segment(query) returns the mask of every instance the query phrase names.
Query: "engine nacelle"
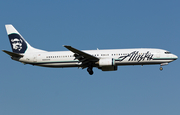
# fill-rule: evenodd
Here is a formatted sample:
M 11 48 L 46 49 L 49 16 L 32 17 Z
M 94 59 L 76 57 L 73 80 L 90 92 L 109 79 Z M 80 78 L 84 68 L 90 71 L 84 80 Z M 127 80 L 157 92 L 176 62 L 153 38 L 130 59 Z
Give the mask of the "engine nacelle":
M 107 66 L 115 66 L 115 60 L 113 58 L 109 58 L 107 59 L 100 59 L 99 61 L 99 65 L 100 67 Z
M 99 62 L 99 69 L 101 69 L 103 71 L 116 71 L 117 70 L 117 66 L 115 64 L 115 60 L 113 58 L 110 58 L 106 59 L 100 59 Z

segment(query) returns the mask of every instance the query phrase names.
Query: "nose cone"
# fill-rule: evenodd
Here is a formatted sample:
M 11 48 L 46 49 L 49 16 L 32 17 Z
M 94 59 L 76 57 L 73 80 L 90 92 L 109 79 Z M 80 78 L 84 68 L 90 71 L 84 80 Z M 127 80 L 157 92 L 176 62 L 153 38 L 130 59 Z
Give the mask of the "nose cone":
M 178 59 L 178 56 L 177 56 L 173 54 L 172 58 L 175 60 Z

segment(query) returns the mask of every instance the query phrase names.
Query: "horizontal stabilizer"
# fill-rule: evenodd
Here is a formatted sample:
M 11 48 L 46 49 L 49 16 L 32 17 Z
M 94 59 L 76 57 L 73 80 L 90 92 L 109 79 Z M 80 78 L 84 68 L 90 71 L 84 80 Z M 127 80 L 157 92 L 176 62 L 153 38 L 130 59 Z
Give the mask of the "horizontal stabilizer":
M 1 50 L 12 57 L 23 57 L 24 55 L 19 54 L 12 52 L 4 50 Z

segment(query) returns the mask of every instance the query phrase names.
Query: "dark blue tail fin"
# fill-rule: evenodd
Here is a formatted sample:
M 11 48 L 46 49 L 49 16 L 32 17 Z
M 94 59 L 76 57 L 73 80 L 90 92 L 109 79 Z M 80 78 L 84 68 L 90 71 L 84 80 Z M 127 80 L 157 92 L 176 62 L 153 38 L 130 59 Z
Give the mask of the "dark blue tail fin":
M 41 52 L 46 52 L 46 51 L 38 49 L 35 48 L 30 45 L 21 35 L 10 23 L 9 25 L 5 25 L 6 29 L 9 39 L 13 53 L 20 54 L 28 53 Z
M 13 52 L 16 53 L 25 53 L 27 49 L 28 46 L 26 42 L 16 29 L 11 25 L 5 25 L 9 39 L 11 46 Z

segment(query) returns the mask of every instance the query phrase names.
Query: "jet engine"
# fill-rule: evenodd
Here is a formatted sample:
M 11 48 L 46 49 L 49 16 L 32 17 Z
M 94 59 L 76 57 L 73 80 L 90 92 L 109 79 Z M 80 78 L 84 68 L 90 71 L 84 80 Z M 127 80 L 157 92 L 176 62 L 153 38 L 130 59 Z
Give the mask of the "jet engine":
M 108 58 L 106 59 L 100 59 L 98 63 L 99 63 L 99 69 L 101 69 L 103 71 L 116 71 L 117 70 L 117 66 L 115 64 L 115 60 L 112 58 Z

